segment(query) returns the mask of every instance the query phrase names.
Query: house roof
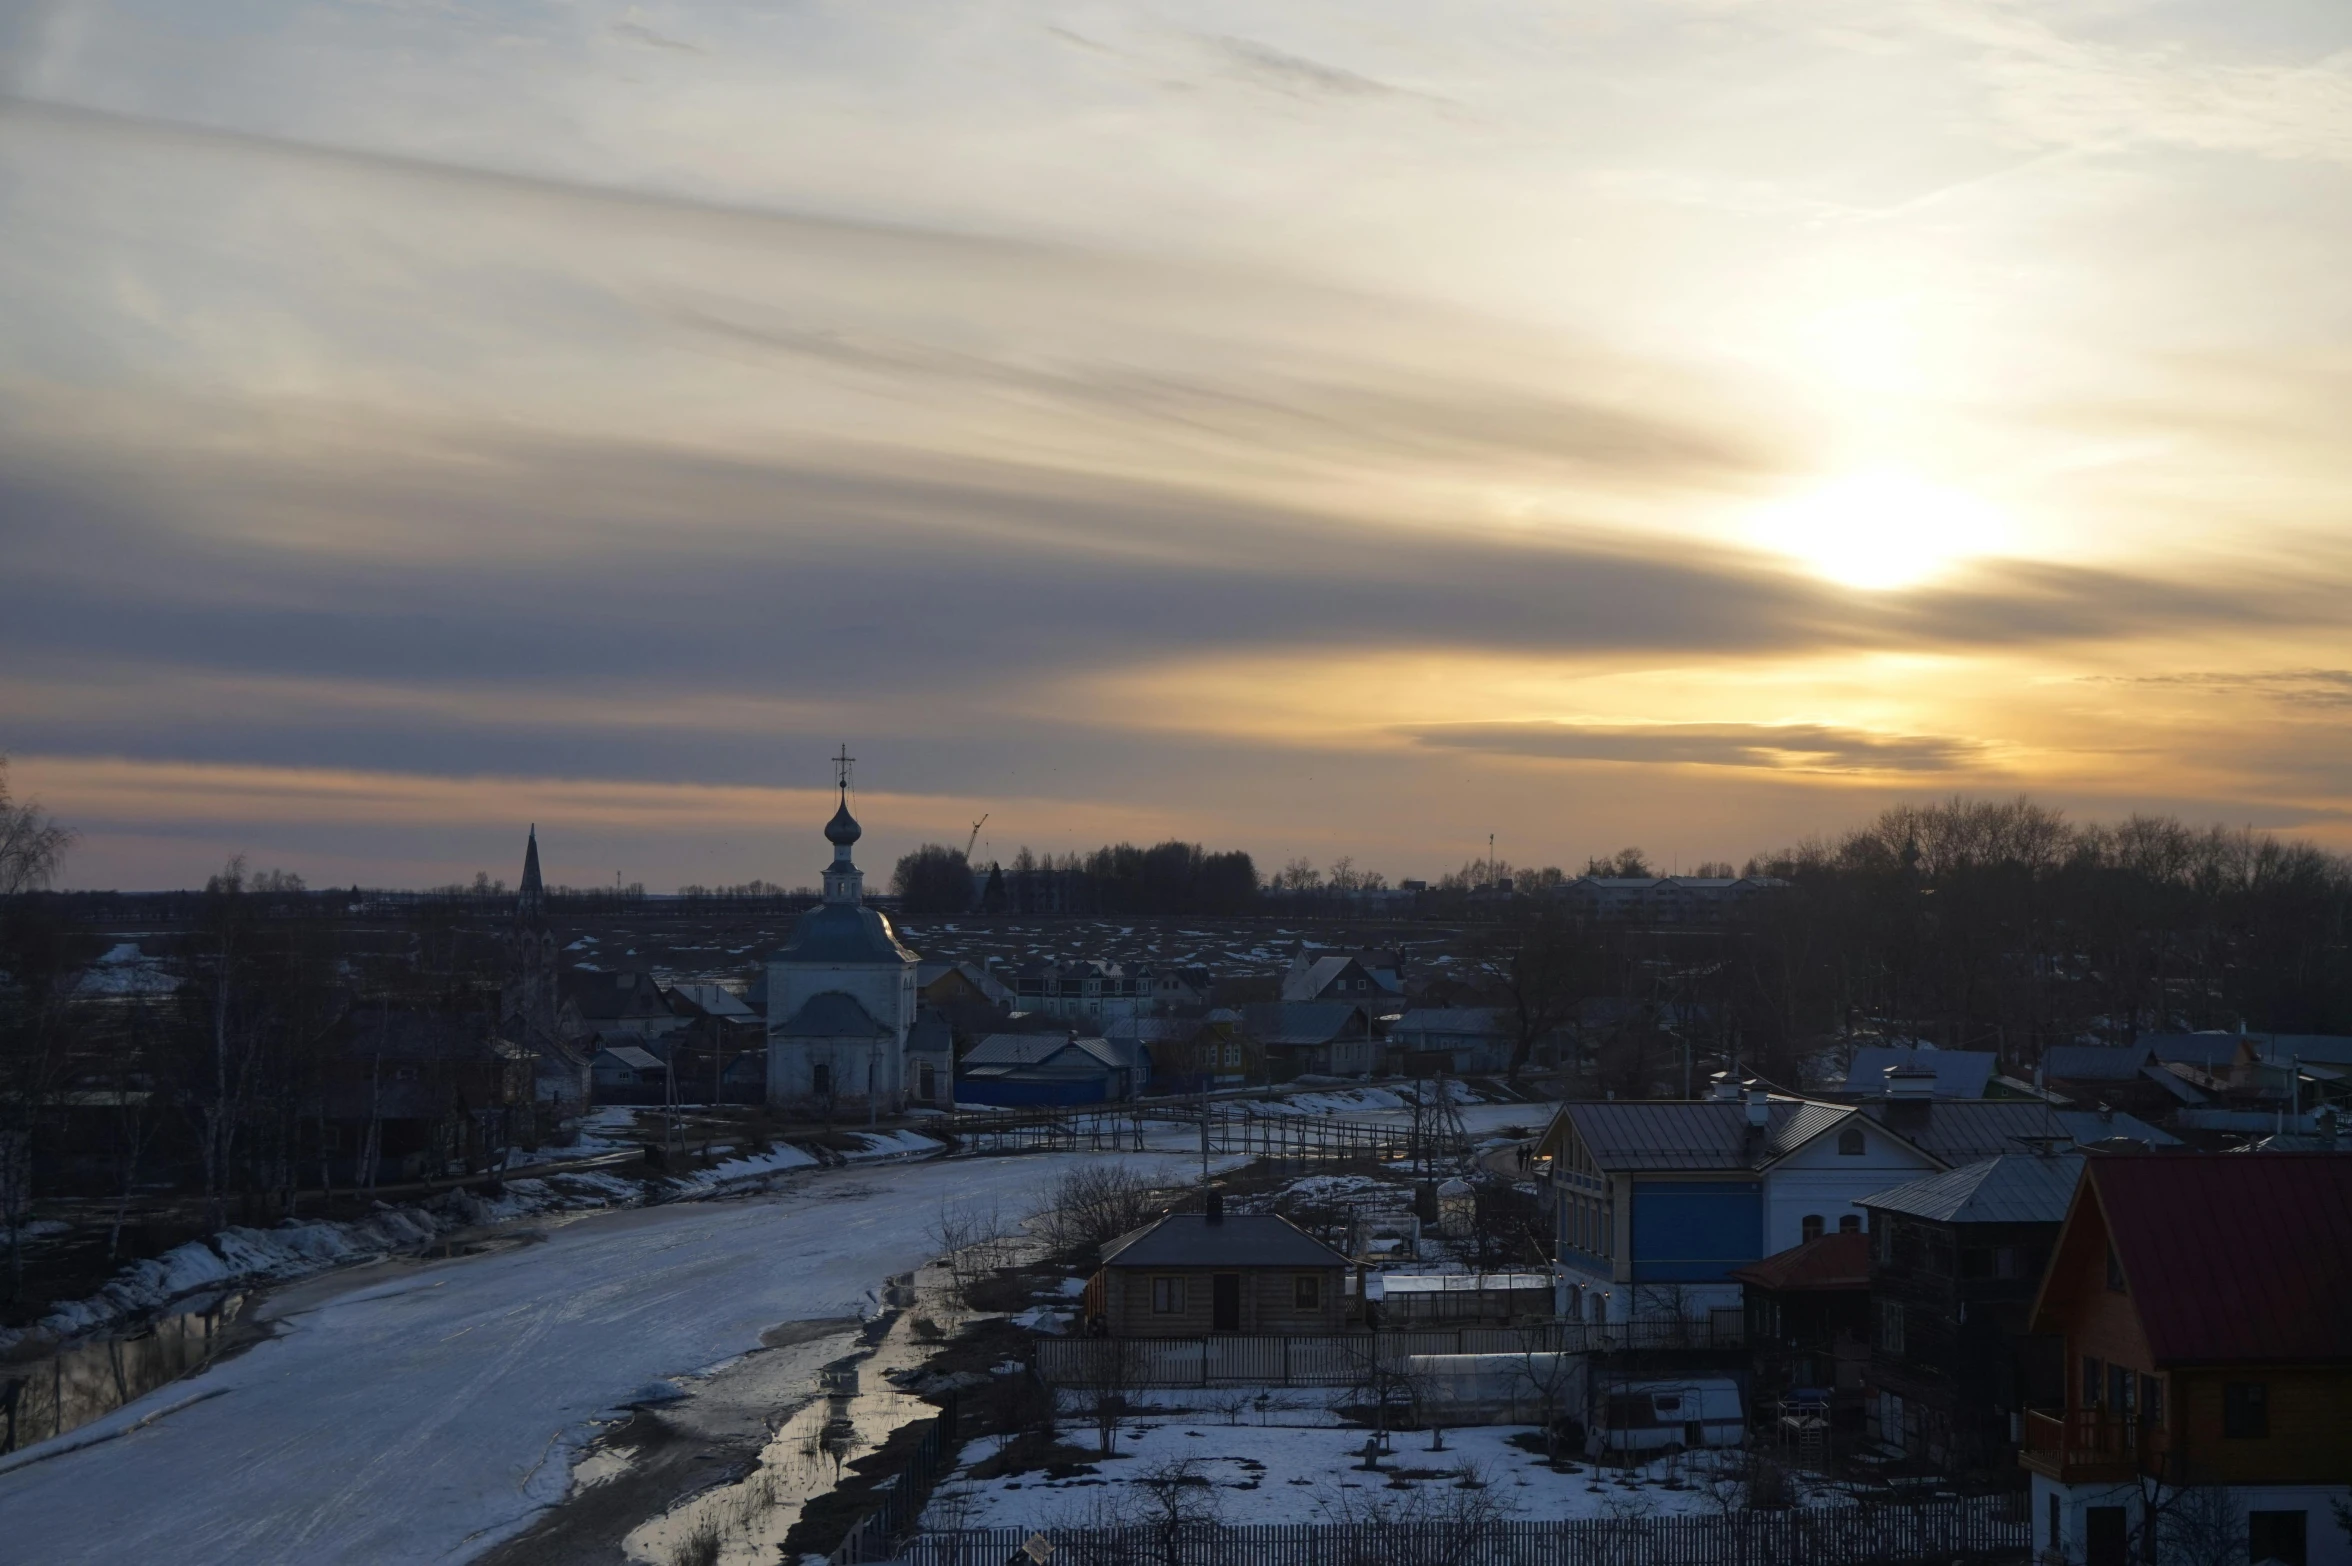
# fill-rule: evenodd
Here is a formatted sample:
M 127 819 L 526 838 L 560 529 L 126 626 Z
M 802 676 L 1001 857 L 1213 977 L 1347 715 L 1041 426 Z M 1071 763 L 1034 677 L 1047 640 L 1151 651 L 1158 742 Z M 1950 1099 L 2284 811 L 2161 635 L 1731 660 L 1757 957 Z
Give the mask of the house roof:
M 684 1003 L 678 1009 L 703 1015 L 735 1019 L 748 1019 L 757 1015 L 744 999 L 722 985 L 707 983 L 671 985 L 669 992 L 674 1001 Z
M 1101 1037 L 1076 1036 L 1066 1033 L 998 1033 L 985 1036 L 964 1055 L 962 1064 L 967 1067 L 1018 1067 L 1042 1065 L 1072 1051 L 1093 1062 L 1112 1069 L 1129 1069 L 1135 1064 L 1128 1048 Z
M 1208 1267 L 1322 1269 L 1348 1266 L 1348 1259 L 1276 1214 L 1229 1214 L 1213 1225 L 1200 1213 L 1172 1213 L 1109 1244 L 1103 1252 L 1104 1267 Z
M 1353 1003 L 1339 1001 L 1317 1002 L 1287 1002 L 1252 1003 L 1243 1008 L 1248 1029 L 1261 1043 L 1274 1046 L 1324 1044 L 1347 1034 L 1360 1013 Z
M 1346 955 L 1328 955 L 1294 966 L 1285 972 L 1282 980 L 1281 993 L 1284 1001 L 1303 1002 L 1316 1000 L 1325 988 L 1342 974 L 1355 959 Z
M 1503 1020 L 1502 1009 L 1492 1007 L 1426 1007 L 1406 1010 L 1391 1027 L 1391 1037 L 1406 1033 L 1472 1034 L 1486 1036 L 1502 1036 L 1509 1031 Z
M 2089 1045 L 2054 1045 L 2045 1050 L 2042 1063 L 2045 1078 L 2081 1082 L 2130 1082 L 2138 1080 L 2154 1059 L 2148 1047 L 2142 1044 L 2120 1047 Z
M 2003 1155 L 1914 1180 L 1858 1200 L 1856 1204 L 1942 1223 L 2060 1223 L 2065 1217 L 2086 1160 L 2080 1155 L 2043 1156 L 2023 1153 Z
M 2181 1062 L 2208 1068 L 2229 1062 L 2235 1055 L 2244 1035 L 2215 1031 L 2183 1034 L 2143 1034 L 2135 1047 L 2144 1046 L 2161 1062 Z
M 584 1021 L 592 1023 L 669 1016 L 673 1014 L 658 982 L 651 974 L 632 970 L 607 973 L 575 970 L 564 974 L 558 983 L 564 998 L 573 1004 Z
M 779 1036 L 808 1038 L 883 1037 L 893 1033 L 869 1013 L 860 1001 L 846 992 L 829 990 L 810 997 L 777 1031 Z
M 1867 1289 L 1869 1282 L 1869 1236 L 1860 1232 L 1827 1234 L 1729 1272 L 1730 1278 L 1775 1292 Z
M 2352 1361 L 2352 1155 L 2283 1153 L 2218 1158 L 2186 1155 L 2089 1159 L 2082 1200 L 2096 1200 L 2157 1363 Z
M 782 963 L 903 965 L 917 962 L 916 954 L 900 943 L 889 919 L 879 911 L 856 903 L 823 903 L 809 909 L 799 917 L 786 944 L 772 958 Z
M 1856 1093 L 1879 1093 L 1885 1088 L 1885 1071 L 1891 1066 L 1934 1071 L 1936 1096 L 1972 1099 L 1982 1097 L 1997 1060 L 1994 1052 L 1907 1048 L 1900 1046 L 1872 1046 L 1856 1050 L 1849 1068 L 1844 1091 Z
M 602 1049 L 597 1057 L 599 1061 L 609 1058 L 629 1067 L 641 1071 L 649 1070 L 658 1071 L 664 1069 L 662 1061 L 642 1048 L 634 1045 L 611 1045 Z
M 2118 1138 L 2144 1143 L 2152 1147 L 2181 1146 L 2181 1139 L 2125 1113 L 2083 1109 L 2055 1108 L 2053 1114 L 2076 1145 L 2083 1146 Z
M 2027 1150 L 2029 1140 L 2039 1138 L 2073 1139 L 2069 1129 L 2048 1104 L 2039 1101 L 2006 1099 L 1966 1100 L 1946 1099 L 1908 1100 L 1883 1098 L 1861 1100 L 1855 1108 L 1949 1167 Z
M 1767 1122 L 1760 1135 L 1751 1137 L 1744 1103 L 1734 1100 L 1644 1102 L 1576 1101 L 1563 1104 L 1559 1113 L 1571 1125 L 1598 1167 L 1613 1172 L 1656 1170 L 1761 1170 L 1855 1113 L 1851 1107 L 1776 1096 L 1768 1102 Z

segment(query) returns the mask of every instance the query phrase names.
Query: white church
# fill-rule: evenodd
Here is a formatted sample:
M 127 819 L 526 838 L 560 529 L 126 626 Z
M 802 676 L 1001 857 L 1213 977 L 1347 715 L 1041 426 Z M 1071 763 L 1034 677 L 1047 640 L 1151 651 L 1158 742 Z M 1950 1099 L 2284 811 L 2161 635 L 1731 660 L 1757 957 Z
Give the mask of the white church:
M 900 942 L 887 915 L 864 905 L 861 874 L 851 857 L 862 830 L 848 808 L 849 757 L 837 761 L 840 805 L 824 830 L 834 858 L 824 871 L 822 901 L 799 918 L 787 943 L 769 959 L 767 1101 L 798 1113 L 846 1117 L 898 1114 L 912 1104 L 952 1104 L 952 1056 L 947 1048 L 909 1051 L 917 1013 L 917 955 Z

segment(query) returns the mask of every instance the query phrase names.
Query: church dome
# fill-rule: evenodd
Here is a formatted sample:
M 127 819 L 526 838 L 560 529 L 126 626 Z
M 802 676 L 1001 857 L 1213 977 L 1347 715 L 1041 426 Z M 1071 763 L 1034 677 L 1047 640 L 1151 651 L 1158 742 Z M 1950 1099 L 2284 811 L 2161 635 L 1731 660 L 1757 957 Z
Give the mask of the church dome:
M 800 915 L 785 946 L 775 953 L 772 962 L 827 965 L 862 964 L 905 966 L 918 962 L 917 955 L 900 942 L 889 919 L 877 910 L 851 904 L 821 904 Z
M 860 826 L 849 812 L 844 798 L 836 813 L 824 828 L 824 834 L 831 843 L 841 846 L 853 845 L 862 835 Z

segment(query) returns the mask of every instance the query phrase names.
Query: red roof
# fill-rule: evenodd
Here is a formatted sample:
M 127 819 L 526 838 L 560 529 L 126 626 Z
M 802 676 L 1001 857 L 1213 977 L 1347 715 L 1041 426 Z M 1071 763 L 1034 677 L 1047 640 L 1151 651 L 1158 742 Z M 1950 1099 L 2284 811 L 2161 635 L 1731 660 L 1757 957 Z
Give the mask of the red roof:
M 2085 1183 L 2095 1194 L 2157 1364 L 2352 1361 L 2352 1154 L 2234 1154 L 2092 1158 L 2086 1165 Z
M 1863 1233 L 1830 1233 L 1729 1272 L 1729 1277 L 1771 1291 L 1816 1291 L 1867 1288 L 1869 1281 L 1869 1237 Z

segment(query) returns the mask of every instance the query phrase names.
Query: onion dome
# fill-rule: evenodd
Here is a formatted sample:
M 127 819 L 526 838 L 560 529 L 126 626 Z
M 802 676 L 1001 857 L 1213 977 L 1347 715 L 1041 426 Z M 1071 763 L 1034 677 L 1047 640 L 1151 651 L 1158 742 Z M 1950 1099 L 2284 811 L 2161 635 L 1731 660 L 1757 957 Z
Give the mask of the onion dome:
M 828 842 L 844 847 L 854 844 L 862 835 L 861 828 L 849 811 L 844 797 L 836 813 L 823 830 Z

